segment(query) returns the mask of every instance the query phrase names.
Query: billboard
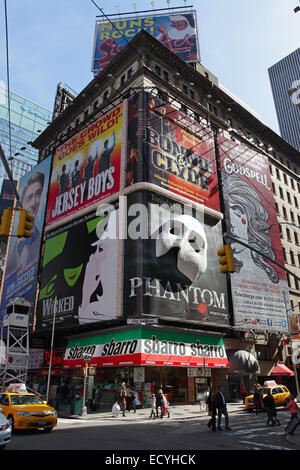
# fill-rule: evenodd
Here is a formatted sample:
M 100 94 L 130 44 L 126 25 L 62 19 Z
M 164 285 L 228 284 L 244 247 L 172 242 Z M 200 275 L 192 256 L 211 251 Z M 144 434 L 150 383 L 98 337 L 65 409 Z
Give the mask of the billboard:
M 229 320 L 226 276 L 219 272 L 217 249 L 222 246 L 221 220 L 202 211 L 201 206 L 199 211 L 190 204 L 184 205 L 174 200 L 149 191 L 136 191 L 127 196 L 128 235 L 125 241 L 124 263 L 123 315 L 128 317 L 142 314 L 181 321 L 187 321 L 218 325 L 229 325 Z
M 123 109 L 121 104 L 78 133 L 58 148 L 54 154 L 52 172 L 49 191 L 48 206 L 46 220 L 46 225 L 51 226 L 82 209 L 86 208 L 118 191 L 120 186 L 121 149 L 122 133 L 122 117 Z
M 203 126 L 188 116 L 169 105 L 162 102 L 158 97 L 145 93 L 141 93 L 128 100 L 128 126 L 127 147 L 126 186 L 142 181 L 152 183 L 170 192 L 184 197 L 220 212 L 219 196 L 214 142 L 212 130 Z
M 230 274 L 235 325 L 241 328 L 274 331 L 287 331 L 286 309 L 284 295 L 289 292 L 285 271 L 264 257 L 264 254 L 284 266 L 284 259 L 277 216 L 270 175 L 268 157 L 245 146 L 219 136 L 218 140 L 226 220 L 227 233 L 261 252 L 261 255 L 235 242 L 230 241 L 234 260 L 235 272 Z
M 32 236 L 28 238 L 23 238 L 11 237 L 7 254 L 7 260 L 1 302 L 1 308 L 0 323 L 2 324 L 3 318 L 6 313 L 7 304 L 16 297 L 20 297 L 30 302 L 32 306 L 30 320 L 31 324 L 33 320 L 33 308 L 35 304 L 37 281 L 37 272 L 40 254 L 40 249 L 45 217 L 45 212 L 51 167 L 52 156 L 49 156 L 23 177 L 20 181 L 18 190 L 23 208 L 35 217 L 32 232 Z M 12 233 L 16 233 L 17 229 L 18 218 L 14 217 Z
M 130 365 L 196 367 L 228 367 L 228 360 L 222 338 L 218 337 L 183 333 L 150 329 L 129 329 L 125 331 L 117 331 L 87 338 L 70 339 L 67 345 L 63 362 L 63 368 L 84 367 L 83 353 L 88 352 L 93 356 L 88 366 L 95 367 L 106 367 Z
M 115 21 L 109 21 L 106 19 L 96 21 L 92 62 L 92 72 L 96 73 L 104 69 L 124 47 L 126 47 L 129 41 L 139 33 L 142 29 L 146 31 L 174 53 L 187 62 L 192 62 L 199 61 L 200 57 L 197 34 L 196 11 L 180 13 L 172 13 L 168 15 L 159 15 L 132 17 L 123 17 Z
M 100 216 L 94 211 L 89 214 L 73 221 L 68 224 L 48 233 L 45 244 L 41 276 L 41 282 L 38 301 L 37 316 L 37 329 L 41 329 L 52 324 L 55 312 L 56 317 L 55 322 L 56 328 L 63 327 L 73 327 L 77 325 L 112 319 L 116 317 L 116 303 L 118 236 L 107 238 L 104 232 L 109 224 L 107 212 L 102 211 Z M 117 204 L 115 207 L 116 214 L 118 214 Z

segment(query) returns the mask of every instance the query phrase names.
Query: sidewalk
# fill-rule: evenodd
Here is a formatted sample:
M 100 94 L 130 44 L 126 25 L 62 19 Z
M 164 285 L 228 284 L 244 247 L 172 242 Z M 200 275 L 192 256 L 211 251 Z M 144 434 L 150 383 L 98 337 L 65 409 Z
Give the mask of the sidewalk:
M 88 410 L 88 414 L 84 416 L 77 414 L 71 414 L 71 409 L 70 405 L 61 405 L 58 411 L 58 418 L 65 418 L 87 420 L 91 419 L 108 420 L 121 420 L 139 421 L 145 419 L 149 419 L 151 408 L 137 408 L 136 413 L 131 410 L 130 412 L 126 412 L 126 416 L 124 418 L 121 413 L 117 416 L 112 414 L 111 406 L 105 406 L 101 409 L 97 411 Z M 202 412 L 200 410 L 199 404 L 184 404 L 182 405 L 175 405 L 170 407 L 170 418 L 163 418 L 166 419 L 179 419 L 202 418 L 208 419 L 208 411 Z M 245 409 L 242 401 L 235 403 L 228 403 L 227 408 L 229 413 L 240 412 Z

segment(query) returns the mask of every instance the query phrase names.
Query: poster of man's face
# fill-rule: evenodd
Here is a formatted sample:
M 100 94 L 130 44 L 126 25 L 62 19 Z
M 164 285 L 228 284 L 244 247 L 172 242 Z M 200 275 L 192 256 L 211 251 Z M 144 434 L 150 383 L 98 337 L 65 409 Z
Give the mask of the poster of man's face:
M 7 255 L 7 261 L 1 303 L 1 323 L 6 311 L 7 303 L 15 297 L 20 297 L 30 302 L 32 306 L 31 312 L 32 314 L 35 301 L 37 280 L 37 270 L 40 254 L 41 242 L 41 238 L 43 230 L 47 200 L 48 187 L 52 160 L 52 156 L 49 156 L 21 179 L 18 189 L 22 206 L 28 213 L 34 217 L 32 232 L 30 238 L 21 238 L 11 237 Z M 15 211 L 12 227 L 12 233 L 16 235 L 19 219 L 19 212 Z
M 229 324 L 226 278 L 219 270 L 217 247 L 222 246 L 221 220 L 216 217 L 176 202 L 170 199 L 148 191 L 140 191 L 128 195 L 128 213 L 135 214 L 128 218 L 128 236 L 125 242 L 124 277 L 124 315 L 145 314 L 182 320 L 220 324 Z M 135 227 L 140 227 L 141 237 L 135 239 L 131 236 Z M 143 220 L 138 204 L 148 209 L 143 213 L 147 220 Z M 148 234 L 146 237 L 146 226 Z

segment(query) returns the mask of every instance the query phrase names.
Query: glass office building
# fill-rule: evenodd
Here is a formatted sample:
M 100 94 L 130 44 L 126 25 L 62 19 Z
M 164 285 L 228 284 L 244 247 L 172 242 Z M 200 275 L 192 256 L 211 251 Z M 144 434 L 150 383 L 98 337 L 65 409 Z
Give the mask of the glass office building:
M 293 52 L 272 66 L 268 69 L 276 112 L 281 136 L 291 145 L 296 149 L 300 151 L 300 47 Z
M 7 158 L 13 177 L 16 181 L 33 168 L 37 164 L 38 158 L 38 151 L 31 146 L 30 142 L 34 141 L 39 134 L 43 131 L 52 120 L 52 112 L 14 93 L 10 92 L 10 110 L 11 132 L 11 140 L 9 136 L 9 106 L 8 91 L 4 88 L 0 87 L 0 142 Z M 3 179 L 7 177 L 1 161 L 0 174 L 0 192 L 2 187 Z

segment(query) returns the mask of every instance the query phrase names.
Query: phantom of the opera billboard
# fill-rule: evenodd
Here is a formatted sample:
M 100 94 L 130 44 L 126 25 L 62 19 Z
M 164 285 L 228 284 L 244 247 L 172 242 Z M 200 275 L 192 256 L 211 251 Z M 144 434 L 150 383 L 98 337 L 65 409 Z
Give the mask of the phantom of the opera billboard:
M 201 205 L 199 210 L 190 204 L 185 204 L 150 191 L 135 191 L 127 196 L 128 235 L 125 241 L 124 260 L 123 313 L 127 316 L 144 314 L 176 320 L 223 325 L 229 325 L 227 289 L 226 276 L 219 271 L 217 249 L 223 247 L 221 220 L 211 211 L 203 212 Z
M 108 211 L 98 210 L 73 221 L 68 224 L 48 233 L 45 245 L 42 267 L 41 284 L 39 293 L 37 313 L 37 328 L 42 329 L 44 325 L 48 326 L 52 324 L 54 315 L 56 327 L 73 326 L 116 318 L 117 261 L 118 249 L 118 228 L 115 224 L 112 231 L 114 235 L 110 237 L 106 236 L 107 230 L 111 230 Z M 112 219 L 116 225 L 118 221 L 118 208 L 115 204 L 116 218 Z
M 200 60 L 200 57 L 197 32 L 196 13 L 195 11 L 180 13 L 173 13 L 169 15 L 158 15 L 139 17 L 122 17 L 121 19 L 109 21 L 106 19 L 96 21 L 92 62 L 92 72 L 97 73 L 105 68 L 113 59 L 128 43 L 133 38 L 142 30 L 146 31 L 160 42 L 167 48 L 187 62 L 194 62 Z
M 3 318 L 6 313 L 7 304 L 16 297 L 22 298 L 31 304 L 29 321 L 31 325 L 33 321 L 33 311 L 36 299 L 37 275 L 42 235 L 44 227 L 45 212 L 51 167 L 52 156 L 49 156 L 24 176 L 20 181 L 18 190 L 21 200 L 22 208 L 28 211 L 28 213 L 34 216 L 34 222 L 32 231 L 32 235 L 28 238 L 23 238 L 11 237 L 8 249 L 6 269 L 2 292 L 0 324 L 2 324 Z M 12 233 L 16 233 L 19 217 L 15 214 L 12 227 Z
M 212 130 L 201 125 L 189 116 L 167 104 L 163 104 L 159 98 L 147 93 L 139 93 L 128 101 L 128 127 L 126 177 L 126 185 L 129 186 L 142 180 L 156 185 L 163 189 L 196 202 L 220 212 L 219 196 L 214 142 Z
M 233 240 L 229 240 L 232 250 L 235 269 L 235 273 L 230 274 L 235 325 L 239 328 L 285 332 L 287 331 L 287 320 L 286 311 L 290 307 L 288 294 L 286 306 L 285 301 L 285 295 L 288 291 L 285 271 L 270 261 L 274 260 L 283 266 L 284 259 L 269 168 L 268 158 L 262 154 L 223 137 L 218 140 L 227 230 L 228 235 L 240 240 L 259 252 L 255 252 Z
M 120 183 L 121 150 L 122 132 L 122 104 L 100 118 L 59 147 L 54 154 L 52 172 L 49 191 L 46 225 L 49 227 L 64 219 L 119 191 Z

